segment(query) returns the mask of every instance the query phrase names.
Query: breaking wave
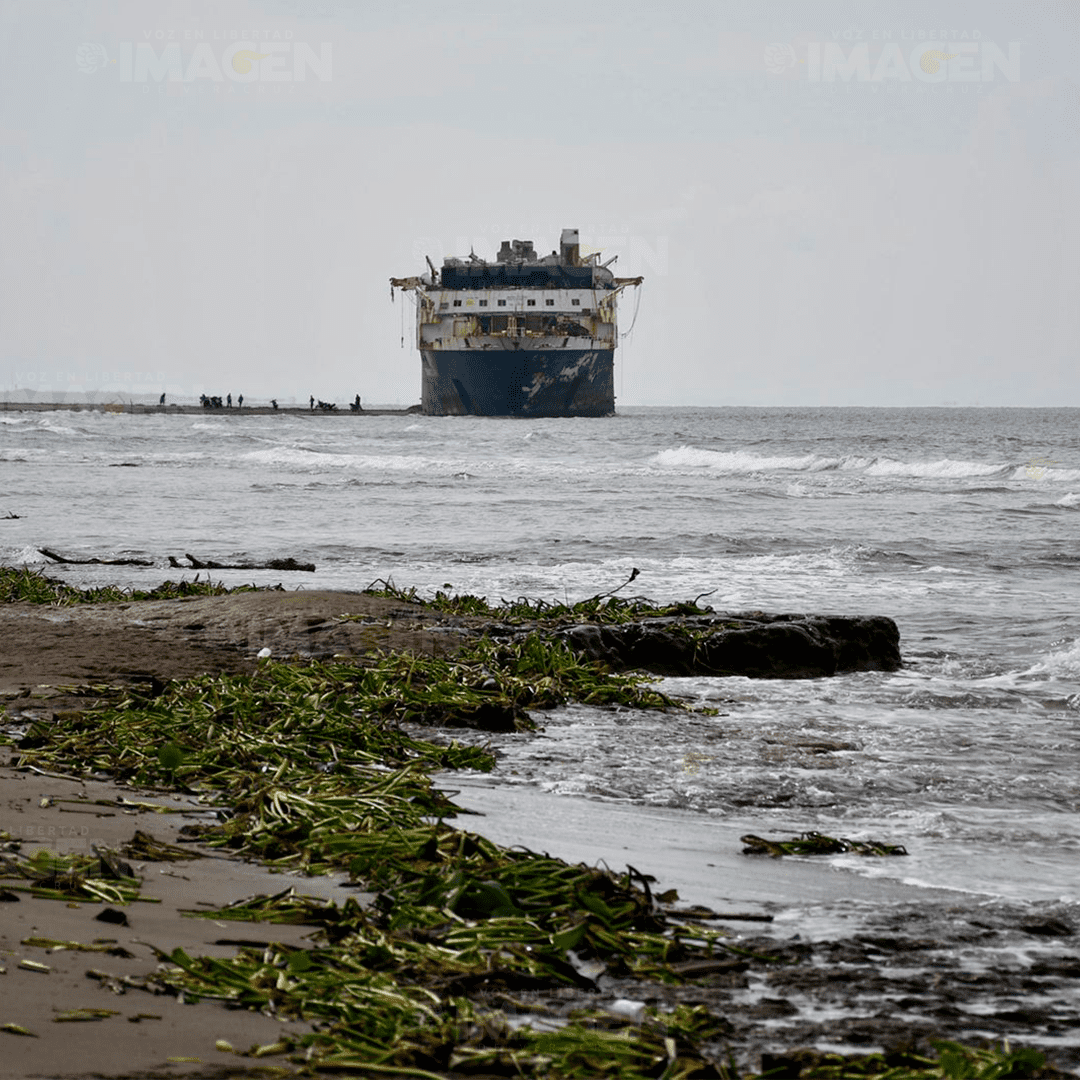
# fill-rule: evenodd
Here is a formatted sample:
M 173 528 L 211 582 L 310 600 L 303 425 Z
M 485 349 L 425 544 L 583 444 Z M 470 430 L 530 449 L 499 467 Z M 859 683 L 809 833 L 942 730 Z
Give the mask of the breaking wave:
M 10 554 L 5 554 L 3 558 L 4 565 L 19 567 L 26 565 L 41 565 L 50 561 L 37 547 L 26 546 Z
M 680 469 L 685 468 L 697 469 L 706 468 L 729 473 L 753 473 L 783 470 L 790 471 L 823 471 L 840 467 L 844 459 L 823 457 L 819 455 L 765 457 L 740 451 L 726 452 L 707 450 L 683 446 L 675 449 L 662 450 L 656 456 L 655 461 L 660 467 Z
M 1011 466 L 1004 464 L 947 459 L 931 462 L 906 462 L 886 458 L 877 460 L 865 470 L 868 475 L 882 477 L 942 478 L 949 479 L 980 476 L 1003 476 L 1007 474 Z
M 1074 469 L 1057 468 L 1030 463 L 1018 467 L 1010 474 L 1010 479 L 1040 483 L 1059 483 L 1074 482 L 1080 479 L 1080 470 Z
M 741 451 L 722 452 L 685 446 L 658 451 L 654 464 L 667 469 L 712 470 L 719 473 L 735 474 L 781 472 L 797 472 L 812 473 L 832 471 L 861 472 L 868 476 L 892 478 L 960 479 L 968 477 L 1026 478 L 1027 472 L 1010 464 L 948 459 L 925 462 L 912 462 L 888 458 L 851 455 L 837 457 L 814 454 L 783 456 L 763 456 Z
M 1076 679 L 1080 674 L 1080 639 L 1076 639 L 1062 648 L 1048 653 L 1044 659 L 1031 666 L 1023 675 L 1056 678 Z

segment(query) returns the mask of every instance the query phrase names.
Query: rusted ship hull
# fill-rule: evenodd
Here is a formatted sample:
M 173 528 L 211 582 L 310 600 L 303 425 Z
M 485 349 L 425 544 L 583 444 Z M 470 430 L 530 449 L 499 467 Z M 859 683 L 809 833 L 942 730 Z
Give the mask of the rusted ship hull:
M 615 413 L 613 349 L 584 348 L 564 349 L 466 350 L 422 350 L 422 411 L 429 415 L 468 415 L 538 417 L 602 417 Z

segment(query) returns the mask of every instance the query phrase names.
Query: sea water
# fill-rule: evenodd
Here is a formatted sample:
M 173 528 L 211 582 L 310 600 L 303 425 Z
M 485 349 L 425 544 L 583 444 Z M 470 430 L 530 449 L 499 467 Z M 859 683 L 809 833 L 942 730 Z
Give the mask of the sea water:
M 382 579 L 430 596 L 437 588 L 501 599 L 576 600 L 617 589 L 638 569 L 640 573 L 620 594 L 706 603 L 718 610 L 890 615 L 900 627 L 903 669 L 803 681 L 697 677 L 657 680 L 670 696 L 716 709 L 717 716 L 569 707 L 540 715 L 544 736 L 500 736 L 498 777 L 553 793 L 679 809 L 779 838 L 810 830 L 905 845 L 908 859 L 836 859 L 854 870 L 1023 903 L 1080 905 L 1080 411 L 1067 409 L 639 408 L 605 419 L 544 420 L 213 413 L 0 412 L 0 563 L 32 565 L 79 586 L 109 582 L 144 587 L 178 576 L 167 556 L 253 562 L 287 556 L 317 564 L 315 574 L 215 571 L 215 580 L 358 590 Z M 75 558 L 147 557 L 153 568 L 50 565 L 41 547 Z

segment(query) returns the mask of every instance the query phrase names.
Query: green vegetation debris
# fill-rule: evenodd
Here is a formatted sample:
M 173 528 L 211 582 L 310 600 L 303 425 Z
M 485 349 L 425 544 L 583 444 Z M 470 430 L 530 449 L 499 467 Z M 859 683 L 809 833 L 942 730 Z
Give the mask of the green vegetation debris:
M 202 857 L 200 852 L 158 841 L 150 834 L 141 830 L 136 830 L 131 841 L 123 845 L 121 849 L 122 853 L 128 857 L 142 861 L 159 861 L 166 862 L 192 860 Z
M 47 949 L 53 952 L 64 951 L 99 952 L 124 958 L 132 958 L 135 954 L 113 942 L 99 942 L 89 945 L 74 941 L 53 939 L 37 936 L 33 936 L 22 940 L 23 945 Z
M 119 1014 L 118 1010 L 102 1008 L 88 1008 L 77 1008 L 61 1012 L 53 1018 L 53 1022 L 84 1022 L 99 1021 Z
M 824 855 L 850 853 L 870 857 L 904 856 L 908 854 L 904 847 L 873 840 L 864 841 L 829 837 L 817 832 L 809 831 L 787 841 L 774 841 L 752 834 L 741 836 L 739 841 L 746 845 L 743 849 L 743 854 L 753 855 L 764 854 L 774 857 L 786 855 Z
M 29 892 L 32 896 L 63 900 L 95 900 L 124 905 L 137 900 L 159 902 L 154 898 L 141 895 L 138 880 L 130 875 L 130 867 L 120 863 L 108 852 L 99 850 L 93 856 L 83 853 L 63 854 L 40 848 L 27 858 L 0 857 L 0 873 L 5 879 L 18 878 L 30 882 L 25 886 L 11 885 L 12 889 Z
M 489 604 L 486 598 L 468 594 L 449 594 L 439 589 L 432 598 L 421 598 L 414 587 L 403 589 L 395 586 L 392 580 L 378 579 L 365 590 L 366 594 L 395 600 L 458 616 L 474 616 L 512 624 L 535 623 L 547 629 L 584 622 L 619 624 L 650 618 L 681 616 L 702 616 L 714 613 L 712 607 L 701 607 L 695 602 L 660 605 L 643 596 L 620 598 L 610 593 L 598 595 L 573 604 L 553 603 L 537 598 L 520 597 L 512 601 L 503 599 L 497 604 Z
M 0 603 L 24 602 L 57 606 L 69 606 L 74 604 L 173 599 L 194 596 L 214 596 L 237 592 L 259 591 L 255 585 L 227 587 L 222 584 L 196 580 L 175 582 L 170 580 L 151 590 L 123 589 L 116 586 L 108 586 L 80 589 L 26 567 L 20 569 L 0 566 Z
M 1045 1055 L 1033 1049 L 1011 1049 L 1007 1040 L 1000 1045 L 975 1048 L 944 1040 L 932 1042 L 937 1057 L 925 1056 L 907 1052 L 850 1057 L 833 1053 L 797 1052 L 792 1055 L 765 1055 L 762 1080 L 772 1076 L 796 1077 L 800 1080 L 1017 1080 L 1049 1074 L 1057 1076 L 1065 1075 L 1046 1067 Z

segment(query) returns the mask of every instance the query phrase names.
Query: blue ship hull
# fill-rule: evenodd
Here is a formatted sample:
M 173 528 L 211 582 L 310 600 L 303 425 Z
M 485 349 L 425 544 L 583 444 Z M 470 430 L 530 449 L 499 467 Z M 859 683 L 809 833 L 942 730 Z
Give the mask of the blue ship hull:
M 490 349 L 486 350 L 422 349 L 422 411 L 429 415 L 465 415 L 543 417 L 604 417 L 614 413 L 613 349 Z

